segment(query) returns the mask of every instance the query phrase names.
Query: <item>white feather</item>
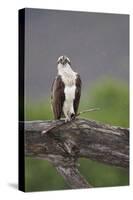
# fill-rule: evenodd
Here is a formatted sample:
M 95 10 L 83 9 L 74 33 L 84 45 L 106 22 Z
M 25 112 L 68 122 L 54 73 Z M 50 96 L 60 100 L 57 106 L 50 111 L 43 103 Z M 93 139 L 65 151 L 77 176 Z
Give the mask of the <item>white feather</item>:
M 75 92 L 76 86 L 74 85 L 72 86 L 66 86 L 64 91 L 65 95 L 65 99 L 63 107 L 64 113 L 70 117 L 72 113 L 74 114 L 73 102 L 75 97 Z
M 67 63 L 64 67 L 62 64 L 58 64 L 58 74 L 61 75 L 62 79 L 63 83 L 64 81 L 65 86 L 64 91 L 65 95 L 65 99 L 63 107 L 63 111 L 65 116 L 67 120 L 70 120 L 72 112 L 74 114 L 73 102 L 75 98 L 75 93 L 76 87 L 75 82 L 77 73 L 73 71 L 70 65 L 68 64 Z

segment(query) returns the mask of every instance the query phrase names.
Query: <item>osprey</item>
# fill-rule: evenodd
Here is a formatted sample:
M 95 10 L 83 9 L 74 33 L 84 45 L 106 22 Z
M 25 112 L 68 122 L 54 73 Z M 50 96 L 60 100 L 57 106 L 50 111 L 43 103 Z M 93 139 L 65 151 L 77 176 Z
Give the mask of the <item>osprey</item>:
M 70 59 L 67 56 L 63 55 L 65 56 L 60 56 L 57 61 L 57 65 L 58 73 L 52 85 L 52 91 L 51 100 L 52 108 L 54 116 L 55 119 L 59 119 L 63 116 L 65 116 L 65 122 L 70 121 L 76 116 L 78 109 L 81 93 L 81 82 L 80 75 L 72 70 L 71 65 Z

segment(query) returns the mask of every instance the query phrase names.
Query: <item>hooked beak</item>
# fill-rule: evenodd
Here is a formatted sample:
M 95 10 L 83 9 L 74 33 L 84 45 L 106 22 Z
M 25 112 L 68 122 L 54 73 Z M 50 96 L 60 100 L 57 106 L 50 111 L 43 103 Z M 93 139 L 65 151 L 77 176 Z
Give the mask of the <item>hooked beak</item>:
M 65 62 L 65 57 L 63 55 L 62 59 L 62 63 L 64 66 Z

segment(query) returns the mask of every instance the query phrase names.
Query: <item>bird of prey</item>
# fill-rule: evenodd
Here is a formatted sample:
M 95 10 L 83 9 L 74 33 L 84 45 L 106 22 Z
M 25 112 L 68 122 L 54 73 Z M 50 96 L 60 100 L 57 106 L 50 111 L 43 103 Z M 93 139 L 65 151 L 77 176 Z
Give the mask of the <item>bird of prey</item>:
M 60 119 L 61 117 L 65 117 L 65 122 L 71 121 L 75 117 L 77 113 L 80 100 L 81 92 L 81 79 L 79 74 L 73 71 L 72 67 L 71 69 L 71 64 L 70 60 L 67 56 L 63 55 L 64 56 L 60 56 L 57 61 L 57 67 L 58 73 L 52 85 L 51 92 L 51 103 L 54 116 L 55 119 Z

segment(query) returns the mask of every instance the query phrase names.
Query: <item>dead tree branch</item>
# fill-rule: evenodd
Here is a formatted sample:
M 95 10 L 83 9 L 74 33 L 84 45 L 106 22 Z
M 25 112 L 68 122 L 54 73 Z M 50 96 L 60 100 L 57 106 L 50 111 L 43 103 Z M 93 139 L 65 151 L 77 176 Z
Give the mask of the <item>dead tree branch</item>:
M 98 161 L 103 163 L 120 167 L 128 168 L 129 164 L 129 130 L 126 128 L 112 126 L 94 121 L 83 119 L 76 119 L 72 121 L 64 124 L 64 121 L 29 121 L 25 122 L 25 156 L 31 156 L 35 158 L 47 159 L 55 166 L 58 171 L 64 178 L 67 181 L 71 188 L 84 188 L 91 187 L 89 183 L 81 176 L 77 168 L 77 162 L 78 158 L 82 157 L 87 158 Z

